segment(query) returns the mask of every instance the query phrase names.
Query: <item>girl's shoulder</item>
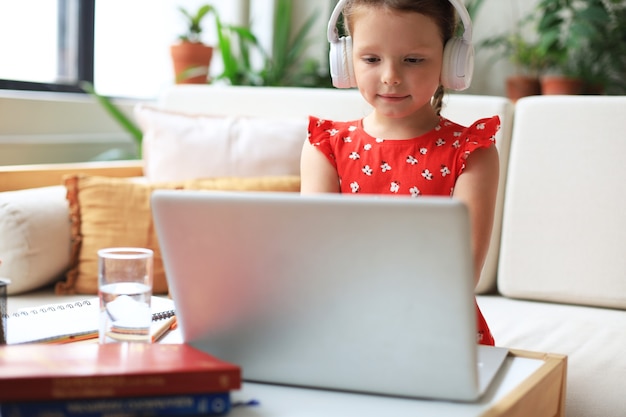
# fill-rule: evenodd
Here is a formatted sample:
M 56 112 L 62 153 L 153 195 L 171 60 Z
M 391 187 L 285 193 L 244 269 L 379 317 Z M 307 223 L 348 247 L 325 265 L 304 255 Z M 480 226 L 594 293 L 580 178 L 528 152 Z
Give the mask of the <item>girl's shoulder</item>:
M 358 130 L 361 125 L 361 120 L 345 121 L 338 121 L 320 118 L 313 116 L 309 116 L 308 134 L 311 139 L 315 138 L 318 141 L 330 139 L 334 137 L 342 137 L 349 133 L 352 133 Z
M 495 116 L 480 119 L 468 126 L 464 126 L 450 120 L 442 117 L 442 122 L 439 126 L 443 129 L 466 138 L 470 137 L 481 138 L 486 138 L 495 140 L 495 135 L 500 129 L 501 124 L 499 116 L 495 115 Z
M 311 128 L 318 130 L 339 129 L 344 129 L 357 128 L 360 126 L 361 120 L 339 121 L 321 118 L 314 116 L 309 116 L 309 128 L 311 131 Z

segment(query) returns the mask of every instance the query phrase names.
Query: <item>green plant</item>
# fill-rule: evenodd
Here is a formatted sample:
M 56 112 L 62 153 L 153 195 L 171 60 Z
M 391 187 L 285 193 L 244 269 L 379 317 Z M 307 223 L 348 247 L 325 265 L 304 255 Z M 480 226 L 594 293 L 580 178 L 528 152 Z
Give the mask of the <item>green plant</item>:
M 626 95 L 626 4 L 622 3 L 621 6 L 614 5 L 612 11 L 613 20 L 607 26 L 607 32 L 606 43 L 611 49 L 606 55 L 607 59 L 605 60 L 606 64 L 607 77 L 606 94 Z
M 297 31 L 295 35 L 291 36 L 292 26 L 293 0 L 277 0 L 273 30 L 273 42 L 271 54 L 265 50 L 248 27 L 224 24 L 216 13 L 216 23 L 218 38 L 218 46 L 224 67 L 223 72 L 213 80 L 217 81 L 221 80 L 231 85 L 275 86 L 305 86 L 309 87 L 330 86 L 330 79 L 326 74 L 319 70 L 319 63 L 313 59 L 303 60 L 304 51 L 310 44 L 308 36 L 317 17 L 318 13 L 313 13 Z M 261 57 L 261 64 L 258 70 L 254 68 L 251 55 L 255 53 Z
M 538 18 L 537 31 L 540 40 L 539 47 L 543 62 L 552 71 L 568 76 L 580 78 L 588 84 L 607 86 L 611 81 L 610 73 L 614 62 L 624 56 L 624 26 L 626 22 L 623 0 L 541 0 L 537 7 Z M 625 68 L 622 61 L 622 73 Z
M 112 149 L 98 156 L 93 159 L 100 160 L 129 159 L 137 158 L 141 160 L 142 154 L 142 146 L 143 134 L 140 128 L 136 125 L 134 121 L 130 118 L 112 101 L 108 97 L 98 94 L 91 83 L 86 81 L 82 81 L 79 86 L 86 92 L 96 99 L 105 110 L 131 137 L 135 143 L 136 150 L 136 154 L 132 155 L 119 149 Z
M 186 29 L 185 33 L 179 36 L 180 41 L 195 42 L 201 42 L 200 38 L 203 31 L 202 24 L 205 17 L 211 13 L 215 14 L 216 12 L 214 6 L 205 3 L 204 5 L 200 6 L 196 12 L 192 13 L 186 9 L 179 6 L 178 9 L 185 19 L 186 25 Z
M 308 36 L 319 14 L 315 13 L 309 16 L 293 37 L 291 37 L 292 27 L 293 0 L 278 0 L 276 4 L 276 10 L 274 18 L 274 24 L 272 54 L 265 54 L 265 64 L 261 73 L 265 85 L 273 86 L 302 85 L 305 78 L 317 71 L 312 61 L 308 60 L 308 66 L 301 66 L 304 53 L 311 43 Z
M 260 77 L 253 69 L 252 65 L 251 52 L 254 50 L 261 50 L 261 46 L 256 37 L 247 27 L 224 24 L 216 13 L 216 28 L 218 40 L 218 48 L 222 59 L 223 67 L 222 73 L 215 77 L 213 81 L 224 81 L 231 85 L 261 85 Z

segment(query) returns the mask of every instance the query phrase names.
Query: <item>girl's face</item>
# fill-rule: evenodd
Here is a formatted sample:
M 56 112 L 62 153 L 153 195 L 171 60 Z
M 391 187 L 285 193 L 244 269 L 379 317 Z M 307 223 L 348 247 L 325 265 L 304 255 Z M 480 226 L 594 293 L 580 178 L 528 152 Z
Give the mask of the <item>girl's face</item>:
M 381 7 L 359 7 L 352 16 L 352 28 L 354 73 L 360 93 L 374 108 L 378 116 L 396 119 L 417 116 L 431 115 L 433 111 L 430 104 L 431 99 L 440 83 L 443 54 L 443 43 L 439 29 L 434 20 L 424 15 L 412 12 L 401 12 Z

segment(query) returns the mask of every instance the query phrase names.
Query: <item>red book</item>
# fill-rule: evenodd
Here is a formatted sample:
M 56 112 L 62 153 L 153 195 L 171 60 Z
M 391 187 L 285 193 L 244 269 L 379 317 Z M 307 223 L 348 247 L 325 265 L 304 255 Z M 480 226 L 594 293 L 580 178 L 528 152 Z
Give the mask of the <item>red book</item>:
M 101 345 L 80 343 L 58 345 L 36 344 L 0 346 L 0 402 L 34 400 L 127 397 L 222 392 L 241 388 L 241 370 L 239 366 L 221 360 L 185 344 L 152 344 L 118 343 Z

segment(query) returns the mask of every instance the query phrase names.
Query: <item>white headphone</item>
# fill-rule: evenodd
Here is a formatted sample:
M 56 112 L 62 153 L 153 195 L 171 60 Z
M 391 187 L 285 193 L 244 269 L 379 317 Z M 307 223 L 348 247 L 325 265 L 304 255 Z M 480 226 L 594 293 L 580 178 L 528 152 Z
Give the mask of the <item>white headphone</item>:
M 455 90 L 464 90 L 470 86 L 473 74 L 474 62 L 474 49 L 472 43 L 472 25 L 470 15 L 461 0 L 449 0 L 459 15 L 464 27 L 464 34 L 460 37 L 454 37 L 447 42 L 444 48 L 441 82 L 444 87 Z M 338 20 L 347 0 L 339 0 L 331 16 L 328 26 L 328 40 L 330 44 L 330 54 L 329 58 L 331 78 L 334 86 L 338 88 L 352 88 L 356 86 L 352 56 L 352 40 L 350 36 L 339 37 L 337 26 Z

